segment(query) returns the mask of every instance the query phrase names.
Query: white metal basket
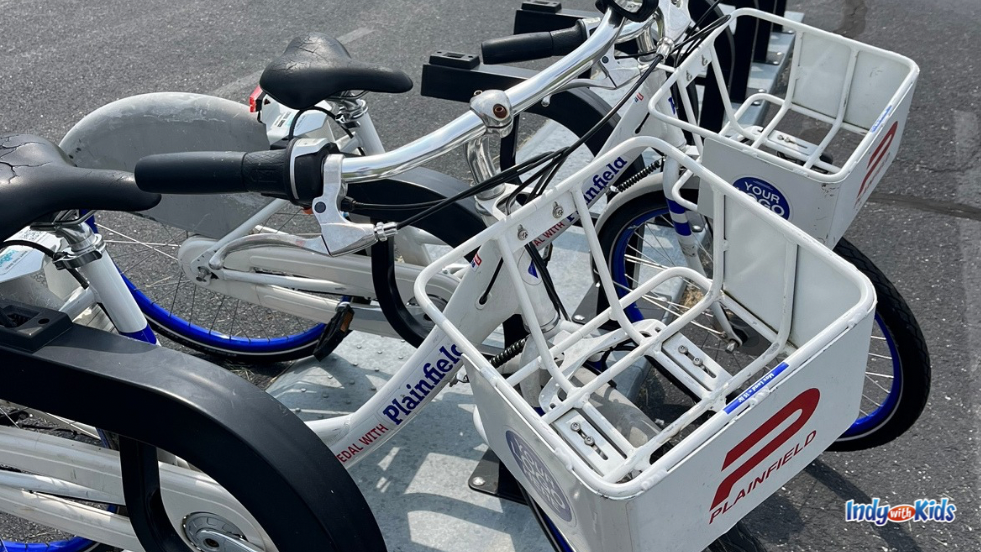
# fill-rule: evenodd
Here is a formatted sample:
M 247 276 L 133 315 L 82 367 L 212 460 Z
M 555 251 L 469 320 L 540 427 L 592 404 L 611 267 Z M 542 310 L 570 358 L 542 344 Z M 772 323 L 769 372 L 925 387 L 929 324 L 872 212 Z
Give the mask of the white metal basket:
M 796 32 L 786 89 L 781 93 L 753 93 L 740 106 L 730 103 L 714 46 L 726 27 L 717 30 L 672 72 L 667 83 L 651 101 L 656 102 L 676 84 L 681 88 L 712 71 L 716 76 L 726 114 L 726 125 L 718 133 L 658 112 L 654 114 L 668 124 L 678 125 L 693 136 L 705 166 L 764 205 L 829 246 L 836 244 L 883 176 L 898 152 L 919 70 L 914 62 L 906 57 L 757 10 L 740 9 L 733 12 L 733 25 L 755 25 L 760 18 Z M 763 127 L 741 123 L 747 114 L 762 105 L 769 108 L 770 117 Z M 682 113 L 688 121 L 696 121 L 693 103 L 686 94 L 681 94 Z M 703 212 L 712 213 L 709 201 L 698 201 Z
M 866 278 L 799 229 L 769 211 L 661 140 L 646 137 L 630 139 L 425 269 L 416 283 L 416 297 L 433 320 L 464 352 L 481 424 L 489 445 L 541 505 L 577 551 L 692 551 L 704 548 L 809 463 L 849 426 L 858 413 L 874 308 L 874 291 Z M 566 324 L 548 342 L 535 323 L 520 367 L 505 377 L 482 356 L 477 345 L 444 316 L 424 292 L 427 280 L 476 247 L 485 261 L 497 247 L 505 260 L 499 278 L 508 278 L 526 320 L 536 320 L 528 290 L 542 282 L 527 276 L 525 245 L 553 225 L 556 213 L 562 216 L 578 211 L 606 295 L 614 306 L 581 326 Z M 582 182 L 618 157 L 631 158 L 648 146 L 676 159 L 714 191 L 714 278 L 709 279 L 688 268 L 675 267 L 665 270 L 618 299 L 581 191 Z M 671 422 L 654 421 L 608 384 L 612 378 L 643 356 L 652 357 L 699 399 Z M 769 346 L 734 369 L 717 364 L 689 336 L 689 330 L 702 331 L 698 320 L 716 303 L 764 337 Z M 678 278 L 701 292 L 692 308 L 670 320 L 629 321 L 623 309 L 646 293 Z M 616 345 L 629 344 L 622 357 L 599 375 L 582 368 L 588 360 Z

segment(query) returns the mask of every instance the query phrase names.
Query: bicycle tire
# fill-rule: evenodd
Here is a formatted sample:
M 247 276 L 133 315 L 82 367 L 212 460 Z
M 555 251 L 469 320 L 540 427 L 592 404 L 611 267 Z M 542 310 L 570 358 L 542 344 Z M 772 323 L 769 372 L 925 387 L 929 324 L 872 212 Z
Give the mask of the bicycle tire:
M 893 408 L 868 415 L 864 424 L 861 419 L 828 448 L 834 451 L 849 451 L 864 450 L 888 443 L 902 435 L 913 426 L 926 406 L 932 379 L 930 359 L 926 341 L 913 313 L 899 291 L 878 267 L 854 245 L 842 238 L 834 248 L 834 252 L 860 270 L 872 283 L 877 295 L 876 320 L 882 332 L 889 332 L 891 339 L 886 338 L 891 347 L 895 347 L 894 361 L 902 365 L 893 369 L 896 375 L 890 395 L 897 403 Z
M 765 552 L 765 547 L 758 539 L 749 532 L 745 524 L 740 520 L 735 526 L 710 545 L 705 552 Z
M 260 338 L 238 335 L 230 331 L 215 331 L 215 327 L 205 327 L 182 316 L 172 306 L 187 302 L 190 314 L 194 314 L 196 300 L 209 301 L 216 322 L 224 306 L 224 296 L 210 292 L 186 281 L 176 262 L 170 262 L 170 282 L 176 282 L 177 288 L 169 308 L 156 298 L 152 298 L 131 280 L 132 271 L 126 262 L 117 262 L 125 282 L 154 330 L 168 339 L 202 353 L 239 362 L 262 364 L 293 360 L 311 355 L 324 329 L 325 324 L 316 324 L 262 307 L 246 306 L 256 316 L 275 317 L 279 324 L 291 326 L 289 332 Z M 441 180 L 439 174 L 416 169 L 420 183 L 430 177 L 434 189 L 423 186 L 404 186 L 398 179 L 362 184 L 357 189 L 357 200 L 366 203 L 392 203 L 392 196 L 405 203 L 421 203 L 439 199 L 456 181 Z M 426 231 L 450 246 L 458 245 L 485 227 L 483 221 L 475 211 L 459 204 L 454 205 L 419 222 L 416 227 Z M 155 221 L 139 222 L 148 226 L 156 240 L 170 239 L 169 246 L 174 249 L 190 235 L 181 231 L 177 238 L 173 237 L 172 230 Z M 416 211 L 374 211 L 367 207 L 356 210 L 357 214 L 392 222 L 400 222 Z M 131 240 L 123 245 L 152 249 L 159 244 L 141 242 L 130 237 L 133 231 L 112 231 Z M 372 263 L 371 272 L 390 272 L 393 266 Z M 426 335 L 402 335 L 409 342 L 421 341 Z M 182 284 L 190 290 L 181 300 L 175 296 Z M 160 277 L 151 265 L 144 279 Z M 284 227 L 296 219 L 296 213 L 290 213 Z M 231 328 L 235 328 L 236 320 L 231 320 Z M 239 307 L 236 303 L 233 319 Z M 391 195 L 397 190 L 398 196 Z
M 194 317 L 194 304 L 203 304 L 220 314 L 225 304 L 223 295 L 200 289 L 185 278 L 171 251 L 176 252 L 178 246 L 192 234 L 134 214 L 118 213 L 100 213 L 89 220 L 93 229 L 102 234 L 126 284 L 154 332 L 174 342 L 204 354 L 238 362 L 261 364 L 289 361 L 310 355 L 326 325 L 292 318 L 290 332 L 283 334 L 260 336 L 234 332 L 241 303 L 235 300 L 229 325 L 221 329 Z M 268 321 L 276 316 L 273 311 L 248 304 L 246 314 L 275 326 L 284 325 L 284 320 Z M 154 294 L 150 290 L 153 285 L 176 286 L 174 293 L 168 296 Z M 160 258 L 151 258 L 144 271 L 131 264 L 135 256 L 137 266 L 146 262 L 146 256 L 140 253 L 146 250 L 157 251 Z M 189 291 L 180 297 L 182 287 Z
M 301 550 L 306 546 L 319 550 L 386 550 L 385 542 L 367 502 L 346 469 L 309 427 L 288 412 L 278 401 L 239 377 L 198 358 L 90 328 L 74 325 L 32 354 L 7 346 L 0 348 L 2 361 L 23 367 L 23 377 L 8 378 L 2 398 L 128 437 L 120 440 L 120 473 L 124 481 L 122 492 L 135 533 L 143 543 L 158 536 L 180 543 L 182 533 L 193 540 L 187 526 L 171 526 L 171 519 L 185 520 L 197 512 L 210 519 L 215 496 L 201 503 L 161 503 L 158 451 L 171 452 L 223 487 L 249 515 L 238 519 L 246 524 L 227 528 L 232 534 L 265 537 L 281 550 Z M 85 389 L 87 393 L 52 393 L 37 382 L 62 381 L 67 389 Z M 196 533 L 202 542 L 198 548 L 218 549 L 209 536 Z M 264 486 L 243 474 L 262 474 Z M 199 527 L 221 529 L 205 518 Z M 118 408 L 92 408 L 92 406 L 118 403 Z M 45 458 L 61 458 L 55 447 Z M 145 368 L 134 378 L 133 366 Z M 119 409 L 132 415 L 118 416 Z M 194 492 L 192 483 L 184 492 Z
M 863 450 L 887 443 L 899 437 L 913 425 L 925 406 L 930 384 L 930 365 L 925 341 L 912 313 L 900 294 L 879 269 L 863 253 L 843 239 L 834 251 L 871 279 L 878 295 L 872 346 L 880 349 L 870 351 L 870 361 L 866 373 L 866 384 L 863 390 L 863 408 L 860 417 L 829 449 L 839 451 Z M 625 254 L 634 230 L 653 221 L 655 226 L 664 228 L 665 238 L 657 238 L 658 246 L 665 252 L 657 262 L 650 258 L 641 258 L 646 270 L 657 270 L 661 267 L 675 266 L 684 262 L 680 254 L 670 255 L 670 247 L 661 244 L 660 239 L 669 239 L 673 234 L 670 224 L 668 208 L 662 193 L 652 192 L 632 199 L 617 207 L 599 232 L 599 240 L 618 291 L 623 295 L 631 288 Z M 642 308 L 636 303 L 626 309 L 628 316 L 635 321 L 643 318 Z M 891 362 L 891 374 L 880 374 L 874 366 Z M 878 395 L 876 388 L 887 392 L 880 403 L 866 395 Z M 888 390 L 883 388 L 880 381 L 893 381 Z
M 20 407 L 11 403 L 0 404 L 0 425 L 36 432 L 57 435 L 70 434 L 73 440 L 115 449 L 114 442 L 105 434 L 100 431 L 98 437 L 82 435 L 67 425 L 59 426 L 44 418 L 48 415 L 38 410 Z M 32 541 L 10 540 L 10 535 L 0 535 L 0 550 L 19 551 L 29 551 L 40 550 L 54 552 L 109 552 L 119 550 L 114 547 L 76 536 L 45 541 Z M 35 279 L 28 278 L 0 284 L 0 295 L 9 299 L 20 299 L 27 304 L 36 304 L 48 308 L 57 309 L 62 301 L 48 290 L 45 283 Z M 75 322 L 83 324 L 90 323 L 100 327 L 109 320 L 97 306 L 93 306 L 93 310 L 82 314 Z M 9 517 L 18 519 L 16 524 L 26 530 L 35 527 L 41 528 L 45 526 L 22 520 L 11 514 L 0 514 L 0 519 Z M 5 521 L 0 522 L 6 529 L 10 524 Z M 142 340 L 139 336 L 132 339 Z M 109 508 L 117 508 L 114 504 Z

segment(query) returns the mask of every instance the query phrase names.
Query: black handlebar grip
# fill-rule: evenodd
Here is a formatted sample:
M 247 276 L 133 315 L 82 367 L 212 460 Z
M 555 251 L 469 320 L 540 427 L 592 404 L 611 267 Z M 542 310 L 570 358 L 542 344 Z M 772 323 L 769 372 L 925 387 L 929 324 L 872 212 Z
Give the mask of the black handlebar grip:
M 553 39 L 553 55 L 558 56 L 566 55 L 570 53 L 580 46 L 588 39 L 589 35 L 587 28 L 583 22 L 578 21 L 576 25 L 570 28 L 550 32 Z
M 183 153 L 161 154 L 144 157 L 137 162 L 134 172 L 138 187 L 143 190 L 166 194 L 209 194 L 247 192 L 241 174 L 242 161 L 245 154 L 238 152 L 185 152 Z
M 141 190 L 167 194 L 210 194 L 256 192 L 276 197 L 289 198 L 289 154 L 287 150 L 273 150 L 250 153 L 232 152 L 189 152 L 152 155 L 138 160 L 134 171 L 137 185 Z
M 273 150 L 254 152 L 245 154 L 242 161 L 241 172 L 245 188 L 249 191 L 280 198 L 291 199 L 290 166 L 289 168 L 290 149 Z
M 573 27 L 550 32 L 539 32 L 523 34 L 489 40 L 482 43 L 481 47 L 482 59 L 485 64 L 497 64 L 542 59 L 570 53 L 583 43 L 588 37 L 588 32 L 583 22 L 579 22 Z

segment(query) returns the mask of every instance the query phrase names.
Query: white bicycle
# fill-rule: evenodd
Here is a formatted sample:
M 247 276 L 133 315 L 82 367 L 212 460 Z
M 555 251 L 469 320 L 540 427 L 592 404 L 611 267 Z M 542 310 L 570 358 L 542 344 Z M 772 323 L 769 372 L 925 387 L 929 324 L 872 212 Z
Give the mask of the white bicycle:
M 346 158 L 319 138 L 292 140 L 287 149 L 244 154 L 192 153 L 149 157 L 136 165 L 137 181 L 145 190 L 208 193 L 260 192 L 312 207 L 322 231 L 320 237 L 298 243 L 315 255 L 343 254 L 373 244 L 422 219 L 372 225 L 350 221 L 339 214 L 346 191 L 417 166 L 455 146 L 467 144 L 480 183 L 468 190 L 491 226 L 420 272 L 413 284 L 415 301 L 438 326 L 406 363 L 374 397 L 350 415 L 307 423 L 345 465 L 354 465 L 382 445 L 467 365 L 478 401 L 477 427 L 576 549 L 700 549 L 723 533 L 836 439 L 856 419 L 875 295 L 868 281 L 803 232 L 768 212 L 673 146 L 685 143 L 679 128 L 664 127 L 670 141 L 646 136 L 625 140 L 557 186 L 550 178 L 568 150 L 539 156 L 499 172 L 489 155 L 489 135 L 508 133 L 512 116 L 567 86 L 590 85 L 575 78 L 598 62 L 614 87 L 620 75 L 611 52 L 617 39 L 647 33 L 653 4 L 612 4 L 583 45 L 538 75 L 507 91 L 487 91 L 473 100 L 470 111 L 437 132 L 389 153 Z M 650 147 L 700 180 L 713 195 L 712 232 L 712 277 L 695 268 L 670 268 L 642 281 L 620 299 L 588 211 L 598 178 Z M 612 306 L 582 325 L 565 317 L 539 249 L 580 220 L 607 300 Z M 16 480 L 27 491 L 3 508 L 59 530 L 115 546 L 133 547 L 135 536 L 126 530 L 125 515 L 46 500 L 53 494 L 83 500 L 93 497 L 71 486 L 54 491 L 31 477 Z M 607 383 L 628 364 L 649 355 L 697 402 L 682 414 L 667 422 L 651 419 Z M 54 225 L 72 226 L 83 235 L 62 265 L 81 271 L 89 286 L 71 304 L 99 298 L 114 323 L 139 312 L 94 234 L 76 220 L 55 219 Z M 222 507 L 225 537 L 244 548 L 274 549 L 262 528 L 249 525 L 249 515 L 218 494 L 185 497 L 181 511 L 167 511 L 179 532 L 187 514 Z M 32 188 L 61 188 L 83 173 L 67 169 L 55 147 L 26 139 L 10 147 L 4 161 L 30 171 Z M 765 343 L 734 366 L 720 366 L 686 332 L 712 331 L 736 319 Z M 71 458 L 71 464 L 95 466 L 96 457 L 67 443 L 53 442 L 49 457 L 33 455 L 29 463 L 17 453 L 33 445 L 28 431 L 12 430 L 10 445 L 0 452 L 0 463 L 43 476 L 51 458 Z M 78 198 L 75 207 L 137 209 L 153 204 L 157 196 L 135 192 L 120 173 L 88 173 L 94 179 L 90 198 Z M 658 62 L 674 49 L 688 25 L 684 5 L 662 2 L 655 53 L 624 102 L 656 78 Z M 679 281 L 685 289 L 698 289 L 674 319 L 631 321 L 625 310 L 646 294 Z M 491 364 L 478 351 L 485 338 L 513 314 L 521 313 L 532 338 L 510 347 Z M 4 229 L 10 236 L 37 213 L 67 209 L 63 199 L 22 210 Z M 180 476 L 207 486 L 207 478 L 173 459 Z M 58 471 L 53 476 L 84 487 L 98 483 Z M 445 277 L 455 284 L 444 307 L 438 292 Z M 742 443 L 765 445 L 763 451 L 747 461 Z M 660 114 L 672 113 L 669 99 L 663 95 L 653 107 Z M 772 430 L 799 412 L 791 428 L 774 437 Z M 656 521 L 674 518 L 683 507 L 688 514 L 667 528 Z M 535 171 L 522 186 L 511 183 L 517 175 Z M 753 260 L 760 251 L 772 252 L 763 265 Z M 758 476 L 756 469 L 772 462 L 779 466 Z M 101 264 L 109 270 L 84 272 L 81 267 Z M 442 201 L 424 208 L 432 212 L 452 204 Z M 120 495 L 100 496 L 106 502 L 119 505 Z M 97 466 L 106 470 L 105 453 L 100 451 Z M 625 14 L 642 21 L 625 25 Z M 691 481 L 706 483 L 691 493 Z M 772 283 L 761 294 L 758 281 Z M 684 201 L 670 186 L 668 196 Z M 103 520 L 118 520 L 110 531 Z
M 236 198 L 169 196 L 142 218 L 112 213 L 99 216 L 97 221 L 127 284 L 155 331 L 197 350 L 254 363 L 328 354 L 349 329 L 400 337 L 417 346 L 432 327 L 411 298 L 410 287 L 437 244 L 455 246 L 484 227 L 479 214 L 468 202 L 459 202 L 423 218 L 416 215 L 444 198 L 467 192 L 465 182 L 420 167 L 394 178 L 379 179 L 350 189 L 344 208 L 350 220 L 415 221 L 396 234 L 393 253 L 375 247 L 373 256 L 319 257 L 296 247 L 321 233 L 320 222 L 287 201 L 252 195 Z M 633 135 L 659 136 L 678 146 L 699 140 L 728 143 L 728 149 L 709 146 L 709 166 L 833 248 L 874 282 L 879 297 L 874 344 L 869 359 L 862 409 L 854 424 L 832 448 L 857 451 L 890 442 L 910 429 L 925 407 L 930 387 L 930 362 L 924 336 L 903 296 L 869 258 L 841 236 L 890 163 L 898 146 L 904 114 L 891 113 L 879 148 L 851 148 L 847 116 L 860 109 L 878 115 L 884 105 L 836 105 L 830 94 L 811 102 L 815 85 L 795 87 L 796 98 L 785 95 L 780 105 L 809 104 L 821 117 L 791 113 L 766 131 L 777 134 L 761 143 L 764 128 L 745 124 L 736 129 L 743 143 L 693 126 L 699 115 L 695 82 L 674 83 L 669 105 L 630 102 L 618 123 L 607 123 L 596 133 L 607 137 L 597 154 Z M 239 105 L 213 98 L 171 94 L 140 96 L 111 104 L 84 119 L 61 142 L 81 166 L 130 170 L 145 154 L 196 149 L 246 151 L 282 144 L 290 135 L 327 140 L 341 152 L 377 154 L 384 152 L 361 94 L 343 90 L 346 86 L 395 93 L 411 85 L 406 75 L 351 59 L 341 45 L 329 37 L 309 35 L 295 39 L 282 56 L 270 65 L 251 101 L 264 125 L 253 122 Z M 677 253 L 685 237 L 673 229 L 668 203 L 656 179 L 640 180 L 647 172 L 661 173 L 659 161 L 644 170 L 635 161 L 604 172 L 586 192 L 591 205 L 616 194 L 596 224 L 620 292 L 630 290 L 639 271 L 694 262 Z M 571 29 L 542 35 L 520 35 L 485 45 L 484 59 L 529 59 L 567 51 L 581 42 L 593 20 Z M 618 59 L 614 50 L 592 80 L 576 82 L 579 88 L 622 88 L 641 72 Z M 676 296 L 649 297 L 628 311 L 635 320 L 678 311 Z M 795 52 L 796 75 L 832 70 L 845 77 L 849 63 L 828 66 L 805 50 Z M 828 152 L 850 159 L 857 150 L 867 153 L 867 179 L 852 168 L 837 169 Z M 700 26 L 716 50 L 730 48 L 725 28 L 712 21 Z M 813 128 L 828 128 L 839 114 L 846 128 L 806 141 L 801 138 L 802 119 Z M 716 334 L 721 356 L 732 341 L 756 341 L 743 327 Z M 718 54 L 704 66 L 684 69 L 696 76 L 718 74 L 717 84 L 725 83 Z M 664 78 L 658 70 L 637 90 L 638 98 L 651 98 Z M 689 123 L 683 141 L 668 134 L 676 108 Z M 445 303 L 455 284 L 449 277 L 434 283 L 433 292 Z M 883 102 L 897 91 L 897 83 L 885 83 L 872 95 Z M 845 174 L 863 181 L 822 196 L 818 188 L 837 189 Z M 477 147 L 467 149 L 477 180 L 482 170 Z M 757 93 L 742 112 L 761 110 L 752 103 L 776 104 Z M 629 32 L 618 41 L 638 40 L 649 50 L 642 34 Z M 658 235 L 657 248 L 643 245 L 643 234 Z M 675 65 L 693 50 L 686 47 L 669 61 Z M 602 115 L 584 112 L 581 117 L 601 124 Z M 176 181 L 170 192 L 185 192 L 187 187 Z M 847 206 L 846 194 L 854 194 L 857 201 Z M 734 115 L 738 106 L 726 105 L 727 114 Z M 730 97 L 723 85 L 718 97 Z M 724 165 L 740 168 L 726 173 Z

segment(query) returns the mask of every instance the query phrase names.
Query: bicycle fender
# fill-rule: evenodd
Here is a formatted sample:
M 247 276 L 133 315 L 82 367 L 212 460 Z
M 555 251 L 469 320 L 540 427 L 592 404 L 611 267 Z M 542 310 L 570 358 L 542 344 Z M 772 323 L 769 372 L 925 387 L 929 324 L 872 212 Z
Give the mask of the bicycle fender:
M 49 318 L 45 330 L 19 336 L 16 329 L 0 329 L 0 362 L 5 380 L 1 398 L 101 428 L 176 454 L 215 480 L 235 498 L 282 550 L 346 550 L 385 551 L 385 543 L 367 502 L 343 466 L 307 426 L 274 398 L 229 372 L 203 360 L 171 350 L 71 323 L 64 314 L 20 304 L 16 306 Z M 194 496 L 168 503 L 179 510 L 171 523 L 179 524 L 182 515 L 195 506 Z M 166 515 L 153 519 L 132 520 L 145 524 L 168 524 Z M 124 470 L 123 492 L 128 487 Z
M 191 151 L 235 151 L 250 152 L 270 149 L 265 128 L 245 105 L 220 98 L 190 93 L 164 92 L 127 97 L 103 106 L 83 118 L 64 136 L 59 145 L 78 167 L 132 171 L 137 161 L 147 155 Z M 219 239 L 246 220 L 271 200 L 257 194 L 190 196 L 166 195 L 159 205 L 140 215 L 186 230 Z
M 419 167 L 387 179 L 354 184 L 348 188 L 348 196 L 360 203 L 385 205 L 422 203 L 447 198 L 467 189 L 470 185 L 451 176 L 425 168 Z M 477 211 L 473 200 L 464 200 L 453 203 L 437 214 L 423 219 L 414 225 L 454 245 L 458 245 L 486 228 L 482 218 Z M 393 211 L 373 208 L 368 205 L 357 207 L 351 212 L 385 222 L 400 222 L 422 210 Z

